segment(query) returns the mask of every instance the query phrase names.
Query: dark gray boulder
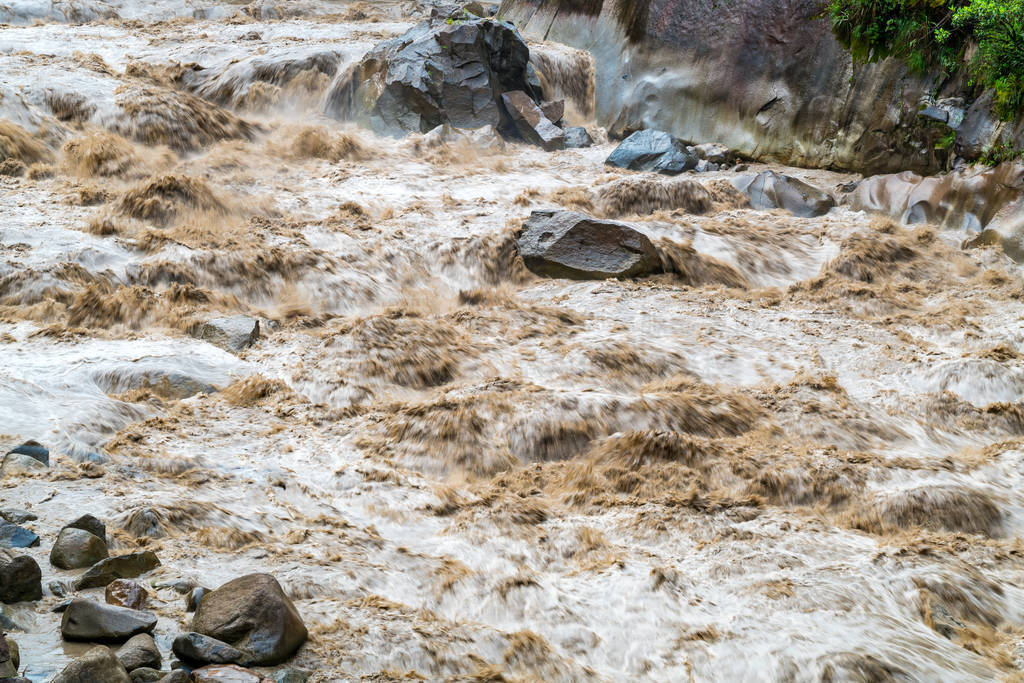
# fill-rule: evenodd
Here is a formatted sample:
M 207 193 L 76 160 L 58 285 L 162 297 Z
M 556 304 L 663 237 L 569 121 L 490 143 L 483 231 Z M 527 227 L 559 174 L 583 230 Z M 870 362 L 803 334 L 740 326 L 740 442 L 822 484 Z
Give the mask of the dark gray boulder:
M 425 133 L 445 123 L 458 128 L 479 128 L 490 124 L 504 133 L 514 131 L 514 126 L 501 101 L 501 93 L 517 90 L 525 91 L 537 102 L 541 98 L 528 81 L 529 49 L 512 24 L 479 17 L 458 10 L 453 14 L 437 14 L 399 37 L 382 42 L 366 55 L 328 94 L 327 112 L 336 118 L 359 120 L 380 134 L 400 136 L 410 132 Z
M 565 140 L 565 148 L 586 148 L 591 146 L 595 143 L 593 139 L 584 127 L 580 126 L 572 126 L 564 128 Z
M 196 665 L 213 664 L 239 664 L 243 666 L 249 665 L 252 659 L 248 654 L 220 640 L 194 632 L 189 632 L 176 637 L 172 644 L 172 651 L 182 661 Z
M 16 556 L 0 549 L 0 602 L 8 604 L 24 601 L 34 601 L 42 598 L 41 570 L 33 558 L 26 556 Z
M 538 275 L 574 279 L 594 279 L 639 277 L 659 272 L 661 268 L 660 258 L 654 246 L 646 236 L 625 224 L 597 219 L 577 212 L 545 210 L 532 212 L 517 240 L 520 253 L 527 268 Z
M 109 649 L 104 646 L 97 646 L 71 662 L 51 680 L 51 683 L 131 683 L 131 679 L 124 667 Z
M 16 509 L 7 509 L 3 510 L 0 510 L 0 518 L 8 522 L 15 524 L 22 524 L 26 522 L 38 520 L 38 516 L 33 513 L 24 510 Z
M 37 546 L 40 541 L 39 537 L 31 531 L 15 524 L 7 522 L 0 522 L 0 547 L 13 548 L 24 548 Z
M 149 633 L 156 627 L 157 617 L 150 613 L 106 604 L 79 598 L 72 601 L 64 612 L 61 623 L 61 632 L 64 639 L 103 642 L 120 641 L 142 633 Z
M 98 537 L 106 543 L 106 528 L 104 523 L 91 514 L 85 514 L 65 526 L 64 528 L 74 528 L 86 531 Z
M 524 91 L 511 91 L 502 94 L 502 101 L 514 124 L 517 132 L 525 141 L 540 147 L 547 151 L 554 151 L 565 148 L 565 132 L 549 119 L 535 102 Z
M 668 175 L 675 175 L 696 167 L 699 160 L 696 154 L 688 150 L 684 143 L 666 132 L 648 129 L 633 133 L 628 137 L 614 150 L 605 163 L 612 166 L 640 171 L 652 171 Z
M 297 610 L 274 577 L 266 574 L 251 574 L 233 580 L 206 595 L 199 604 L 192 622 L 193 631 L 225 642 L 250 655 L 254 664 L 269 665 L 281 663 L 294 654 L 309 635 Z
M 135 578 L 157 567 L 160 563 L 154 551 L 144 551 L 104 559 L 94 565 L 81 576 L 75 584 L 75 589 L 80 590 L 88 588 L 104 587 L 116 579 L 127 578 Z
M 49 450 L 41 444 L 33 440 L 29 440 L 8 452 L 12 454 L 21 454 L 29 456 L 37 460 L 44 465 L 49 465 Z
M 147 633 L 141 633 L 132 637 L 121 647 L 117 653 L 118 658 L 124 666 L 126 670 L 130 672 L 143 667 L 155 669 L 159 669 L 162 663 L 162 658 L 159 650 L 152 636 Z
M 751 207 L 757 209 L 767 209 L 782 208 L 800 217 L 814 217 L 826 214 L 836 205 L 835 199 L 829 194 L 795 178 L 770 171 L 764 171 L 756 175 L 744 176 L 733 180 L 732 184 L 749 198 Z
M 64 528 L 52 546 L 49 559 L 52 565 L 62 569 L 74 569 L 92 566 L 97 562 L 108 557 L 107 545 L 102 539 L 87 531 L 76 528 Z
M 228 317 L 216 318 L 200 324 L 192 329 L 192 335 L 197 338 L 208 342 L 226 350 L 236 352 L 255 344 L 260 339 L 260 323 L 258 319 L 242 315 Z

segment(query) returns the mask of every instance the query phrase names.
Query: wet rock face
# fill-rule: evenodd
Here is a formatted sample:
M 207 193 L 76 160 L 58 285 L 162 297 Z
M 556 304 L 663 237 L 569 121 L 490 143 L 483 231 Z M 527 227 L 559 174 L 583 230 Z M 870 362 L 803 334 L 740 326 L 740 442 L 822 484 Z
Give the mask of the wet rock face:
M 512 91 L 502 94 L 502 101 L 506 110 L 512 118 L 516 130 L 523 139 L 548 151 L 564 149 L 565 145 L 565 134 L 524 91 Z
M 145 551 L 103 559 L 94 565 L 79 578 L 75 585 L 76 590 L 81 590 L 87 588 L 104 587 L 116 579 L 127 578 L 135 578 L 157 567 L 161 564 L 153 551 Z
M 668 175 L 674 175 L 697 167 L 698 157 L 687 150 L 685 144 L 671 135 L 662 131 L 648 129 L 634 133 L 627 138 L 614 150 L 605 163 L 611 166 L 640 171 L 652 171 Z
M 145 612 L 105 604 L 85 599 L 74 599 L 64 612 L 61 624 L 61 632 L 64 639 L 103 642 L 123 640 L 139 634 L 151 632 L 156 627 L 157 619 L 155 615 Z
M 197 683 L 263 683 L 265 679 L 257 673 L 234 665 L 213 665 L 196 669 L 192 674 L 192 682 Z
M 580 213 L 565 211 L 535 211 L 527 221 L 517 241 L 524 264 L 533 272 L 541 276 L 577 279 L 601 279 L 617 277 L 640 277 L 660 271 L 660 259 L 654 246 L 646 236 L 624 224 L 596 219 Z
M 108 648 L 104 646 L 98 646 L 88 651 L 85 655 L 74 660 L 53 678 L 51 683 L 95 683 L 99 681 L 106 683 L 131 683 L 131 679 L 124 667 Z
M 565 128 L 565 148 L 586 148 L 593 145 L 594 141 L 585 128 L 580 126 L 571 126 Z
M 0 602 L 8 604 L 24 601 L 32 601 L 42 599 L 41 571 L 35 560 L 26 556 L 16 556 L 0 549 Z
M 217 318 L 201 324 L 194 329 L 192 333 L 195 337 L 203 340 L 229 351 L 239 351 L 252 345 L 260 339 L 260 325 L 259 320 L 246 316 L 234 316 L 223 318 Z
M 282 662 L 292 655 L 307 639 L 307 630 L 293 604 L 273 577 L 265 574 L 251 574 L 231 581 L 206 595 L 199 604 L 192 622 L 192 628 L 196 632 L 224 642 L 250 655 L 254 664 L 270 665 Z
M 501 93 L 520 89 L 539 101 L 539 96 L 528 82 L 527 71 L 529 49 L 511 24 L 472 16 L 460 12 L 451 17 L 441 15 L 419 25 L 397 38 L 383 42 L 371 51 L 328 95 L 327 109 L 329 114 L 341 119 L 356 119 L 368 124 L 376 133 L 397 136 L 412 132 L 425 133 L 445 123 L 458 128 L 477 128 L 493 125 L 503 132 L 516 130 L 501 101 Z
M 117 655 L 126 670 L 130 672 L 140 668 L 147 668 L 160 669 L 162 658 L 153 637 L 147 633 L 141 633 L 130 638 L 120 649 Z
M 0 522 L 0 547 L 15 548 L 24 548 L 37 546 L 39 543 L 39 537 L 33 532 L 25 528 L 9 522 Z
M 172 650 L 177 657 L 183 661 L 195 664 L 238 664 L 245 665 L 249 663 L 251 659 L 247 654 L 217 639 L 194 632 L 190 632 L 176 637 L 172 645 Z
M 782 208 L 797 216 L 806 218 L 820 216 L 829 212 L 836 204 L 835 199 L 829 194 L 795 178 L 770 171 L 765 171 L 759 174 L 737 178 L 733 181 L 733 185 L 748 196 L 752 209 L 767 209 Z
M 50 564 L 62 569 L 72 569 L 89 567 L 108 556 L 107 545 L 102 539 L 89 532 L 80 529 L 66 528 L 60 532 L 51 550 L 50 557 Z
M 801 166 L 836 167 L 868 173 L 894 172 L 909 168 L 919 172 L 937 172 L 946 164 L 946 152 L 933 153 L 934 124 L 918 117 L 919 101 L 940 85 L 938 74 L 909 74 L 903 62 L 892 59 L 866 64 L 853 62 L 848 51 L 836 40 L 817 0 L 740 0 L 734 2 L 655 0 L 577 2 L 573 0 L 510 0 L 501 13 L 528 38 L 556 42 L 592 52 L 594 58 L 596 119 L 614 137 L 651 126 L 687 140 L 718 141 L 747 156 Z
M 971 168 L 941 176 L 922 177 L 911 172 L 876 176 L 862 180 L 844 200 L 854 210 L 883 213 L 906 224 L 929 222 L 943 227 L 970 231 L 979 231 L 991 227 L 1010 237 L 1024 227 L 1024 215 L 1016 204 L 1024 195 L 1024 165 L 1007 163 L 994 168 Z
M 10 453 L 26 455 L 35 459 L 45 465 L 49 465 L 49 450 L 41 444 L 33 440 L 30 440 L 12 449 Z
M 138 582 L 127 579 L 117 579 L 106 586 L 105 593 L 105 600 L 108 604 L 133 609 L 140 609 L 145 606 L 149 594 Z

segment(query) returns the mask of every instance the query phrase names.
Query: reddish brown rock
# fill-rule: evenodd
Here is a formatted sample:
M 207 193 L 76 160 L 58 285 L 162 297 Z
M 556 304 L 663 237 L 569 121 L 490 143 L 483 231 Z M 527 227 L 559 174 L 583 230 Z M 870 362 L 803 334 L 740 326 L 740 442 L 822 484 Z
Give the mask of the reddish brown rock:
M 105 601 L 110 604 L 137 610 L 142 609 L 145 605 L 149 594 L 138 582 L 127 579 L 118 579 L 107 585 L 105 592 Z

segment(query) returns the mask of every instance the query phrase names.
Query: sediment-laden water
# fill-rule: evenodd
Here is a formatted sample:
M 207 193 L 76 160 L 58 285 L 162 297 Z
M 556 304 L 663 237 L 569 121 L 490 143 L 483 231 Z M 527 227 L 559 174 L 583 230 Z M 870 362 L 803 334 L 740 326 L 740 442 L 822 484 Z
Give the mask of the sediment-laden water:
M 146 577 L 163 652 L 191 620 L 172 583 L 183 580 L 212 587 L 251 571 L 273 573 L 295 601 L 311 636 L 293 662 L 323 680 L 428 680 L 961 681 L 1016 680 L 1024 674 L 1024 286 L 1019 268 L 994 246 L 962 250 L 963 234 L 838 207 L 819 219 L 750 209 L 725 170 L 673 179 L 604 166 L 613 146 L 587 116 L 592 89 L 585 55 L 557 45 L 537 45 L 574 123 L 589 125 L 599 145 L 551 153 L 495 138 L 382 137 L 322 115 L 330 86 L 375 43 L 407 29 L 423 12 L 414 5 L 310 3 L 226 5 L 91 3 L 2 4 L 0 35 L 0 147 L 11 175 L 0 176 L 0 442 L 6 449 L 32 438 L 51 448 L 51 468 L 0 479 L 0 508 L 30 510 L 41 545 L 23 550 L 43 567 L 44 599 L 3 606 L 4 628 L 18 641 L 25 676 L 44 681 L 84 648 L 62 642 L 54 607 L 77 572 L 50 566 L 48 551 L 60 527 L 86 511 L 108 522 L 112 552 L 154 549 L 163 565 Z M 516 257 L 513 234 L 533 209 L 563 207 L 629 222 L 658 244 L 668 273 L 644 279 L 586 282 L 533 277 Z M 259 342 L 234 353 L 193 336 L 203 321 L 236 314 L 261 320 Z M 841 173 L 775 168 L 825 189 L 858 179 Z

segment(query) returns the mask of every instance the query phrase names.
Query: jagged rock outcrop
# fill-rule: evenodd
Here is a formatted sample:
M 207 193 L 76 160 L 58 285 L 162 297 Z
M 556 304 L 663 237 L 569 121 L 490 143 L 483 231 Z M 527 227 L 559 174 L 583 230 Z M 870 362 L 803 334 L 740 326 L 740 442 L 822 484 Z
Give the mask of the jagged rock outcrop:
M 724 4 L 713 0 L 505 0 L 499 15 L 514 23 L 525 37 L 563 43 L 593 53 L 596 119 L 616 138 L 644 128 L 657 128 L 684 140 L 720 142 L 744 156 L 800 166 L 848 169 L 870 174 L 909 171 L 931 173 L 946 169 L 951 150 L 937 149 L 935 143 L 951 131 L 949 113 L 936 103 L 949 101 L 965 87 L 963 79 L 943 79 L 939 73 L 914 74 L 898 59 L 859 64 L 834 36 L 817 0 L 735 0 Z M 954 116 L 957 133 L 956 153 L 978 153 L 995 140 L 1023 136 L 1024 126 L 996 122 L 984 103 L 968 106 L 962 121 Z M 929 106 L 946 112 L 945 122 L 919 116 L 919 111 Z
M 380 43 L 333 86 L 327 97 L 327 113 L 337 118 L 358 120 L 380 134 L 400 136 L 410 132 L 425 133 L 442 124 L 471 129 L 490 125 L 507 135 L 516 136 L 516 127 L 501 100 L 501 94 L 512 91 L 524 91 L 538 104 L 542 98 L 529 72 L 529 49 L 512 24 L 481 18 L 459 10 L 454 13 L 436 12 L 431 18 L 398 37 Z

